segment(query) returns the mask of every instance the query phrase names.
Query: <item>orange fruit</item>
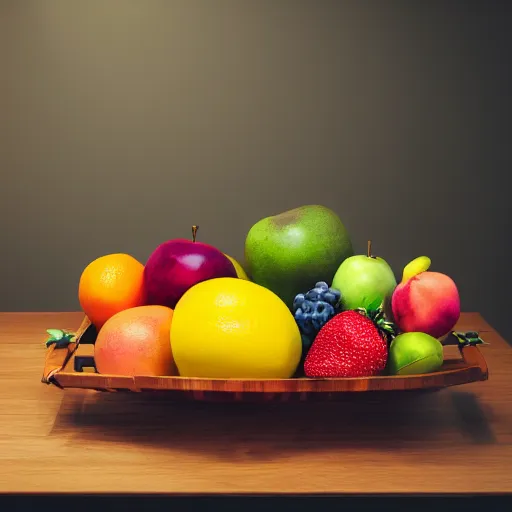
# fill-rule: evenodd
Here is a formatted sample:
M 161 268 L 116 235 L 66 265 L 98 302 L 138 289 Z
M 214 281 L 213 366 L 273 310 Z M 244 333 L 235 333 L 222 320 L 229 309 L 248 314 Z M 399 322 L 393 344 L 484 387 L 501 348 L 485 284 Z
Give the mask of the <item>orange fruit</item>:
M 164 306 L 151 305 L 136 307 L 119 312 L 106 321 L 95 342 L 94 355 L 96 367 L 99 373 L 114 375 L 137 376 L 155 376 L 176 375 L 177 371 L 173 359 L 170 337 L 170 331 L 173 315 L 173 309 Z
M 117 313 L 130 308 L 142 305 L 144 300 L 143 281 L 144 265 L 130 255 L 120 253 L 106 255 L 98 258 L 91 262 L 84 270 L 80 278 L 78 295 L 80 304 L 83 311 L 99 331 L 107 320 Z

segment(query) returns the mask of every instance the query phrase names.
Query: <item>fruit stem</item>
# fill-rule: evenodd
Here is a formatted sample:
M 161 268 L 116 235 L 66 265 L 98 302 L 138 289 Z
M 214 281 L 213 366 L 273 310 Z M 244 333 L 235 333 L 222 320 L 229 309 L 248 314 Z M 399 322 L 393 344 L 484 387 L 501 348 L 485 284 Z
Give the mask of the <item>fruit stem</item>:
M 192 232 L 193 242 L 196 242 L 196 237 L 199 226 L 195 225 L 193 225 L 192 228 Z
M 368 240 L 367 245 L 367 257 L 370 258 L 375 258 L 372 254 L 371 248 L 372 250 L 372 244 L 371 240 Z

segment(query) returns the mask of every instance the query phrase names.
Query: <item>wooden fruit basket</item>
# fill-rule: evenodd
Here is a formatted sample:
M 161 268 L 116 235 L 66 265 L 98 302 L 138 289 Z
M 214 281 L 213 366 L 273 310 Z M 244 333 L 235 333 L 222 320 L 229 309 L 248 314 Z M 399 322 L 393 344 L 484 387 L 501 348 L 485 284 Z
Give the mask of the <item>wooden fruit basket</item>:
M 453 346 L 445 346 L 444 364 L 438 372 L 408 376 L 379 376 L 367 378 L 332 378 L 322 379 L 296 378 L 275 380 L 269 379 L 215 379 L 172 377 L 164 376 L 160 377 L 142 376 L 135 377 L 97 374 L 94 364 L 94 344 L 97 331 L 86 316 L 76 333 L 75 341 L 62 348 L 52 345 L 47 350 L 44 372 L 42 382 L 55 385 L 61 388 L 78 388 L 112 392 L 161 392 L 172 399 L 185 400 L 220 401 L 285 401 L 289 400 L 310 401 L 329 401 L 363 392 L 435 391 L 446 387 L 465 384 L 488 379 L 488 371 L 485 359 L 477 346 L 470 345 L 460 348 Z

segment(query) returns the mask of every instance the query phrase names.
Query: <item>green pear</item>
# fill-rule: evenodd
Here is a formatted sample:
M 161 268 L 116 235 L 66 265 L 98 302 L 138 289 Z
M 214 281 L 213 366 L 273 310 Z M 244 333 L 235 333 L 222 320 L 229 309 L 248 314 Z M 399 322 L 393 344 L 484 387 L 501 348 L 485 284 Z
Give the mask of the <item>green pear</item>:
M 372 310 L 382 306 L 387 313 L 392 295 L 397 285 L 395 276 L 391 268 L 385 260 L 371 255 L 371 242 L 368 242 L 368 254 L 356 255 L 346 259 L 340 266 L 336 272 L 332 282 L 332 288 L 338 289 L 341 294 L 341 305 L 344 310 L 350 310 L 361 308 Z
M 283 300 L 291 310 L 296 294 L 308 292 L 319 281 L 330 282 L 343 261 L 354 254 L 351 239 L 342 221 L 331 209 L 320 205 L 307 205 L 262 219 L 252 226 L 247 235 L 245 242 L 245 257 L 248 272 L 254 282 L 271 290 Z

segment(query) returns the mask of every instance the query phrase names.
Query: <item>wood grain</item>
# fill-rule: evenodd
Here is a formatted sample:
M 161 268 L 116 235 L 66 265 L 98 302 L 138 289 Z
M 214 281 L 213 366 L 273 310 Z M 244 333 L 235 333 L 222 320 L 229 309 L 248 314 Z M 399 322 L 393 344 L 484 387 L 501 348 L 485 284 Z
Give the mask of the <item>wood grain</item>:
M 245 493 L 437 493 L 509 492 L 512 488 L 512 350 L 479 314 L 463 314 L 457 330 L 478 330 L 489 344 L 481 348 L 489 367 L 489 380 L 426 394 L 376 395 L 357 394 L 359 398 L 339 403 L 267 403 L 257 404 L 175 403 L 157 395 L 141 393 L 101 393 L 85 390 L 63 390 L 40 383 L 45 350 L 46 327 L 77 329 L 82 319 L 82 313 L 43 314 L 7 314 L 0 314 L 0 381 L 3 390 L 0 396 L 0 492 L 74 492 Z

